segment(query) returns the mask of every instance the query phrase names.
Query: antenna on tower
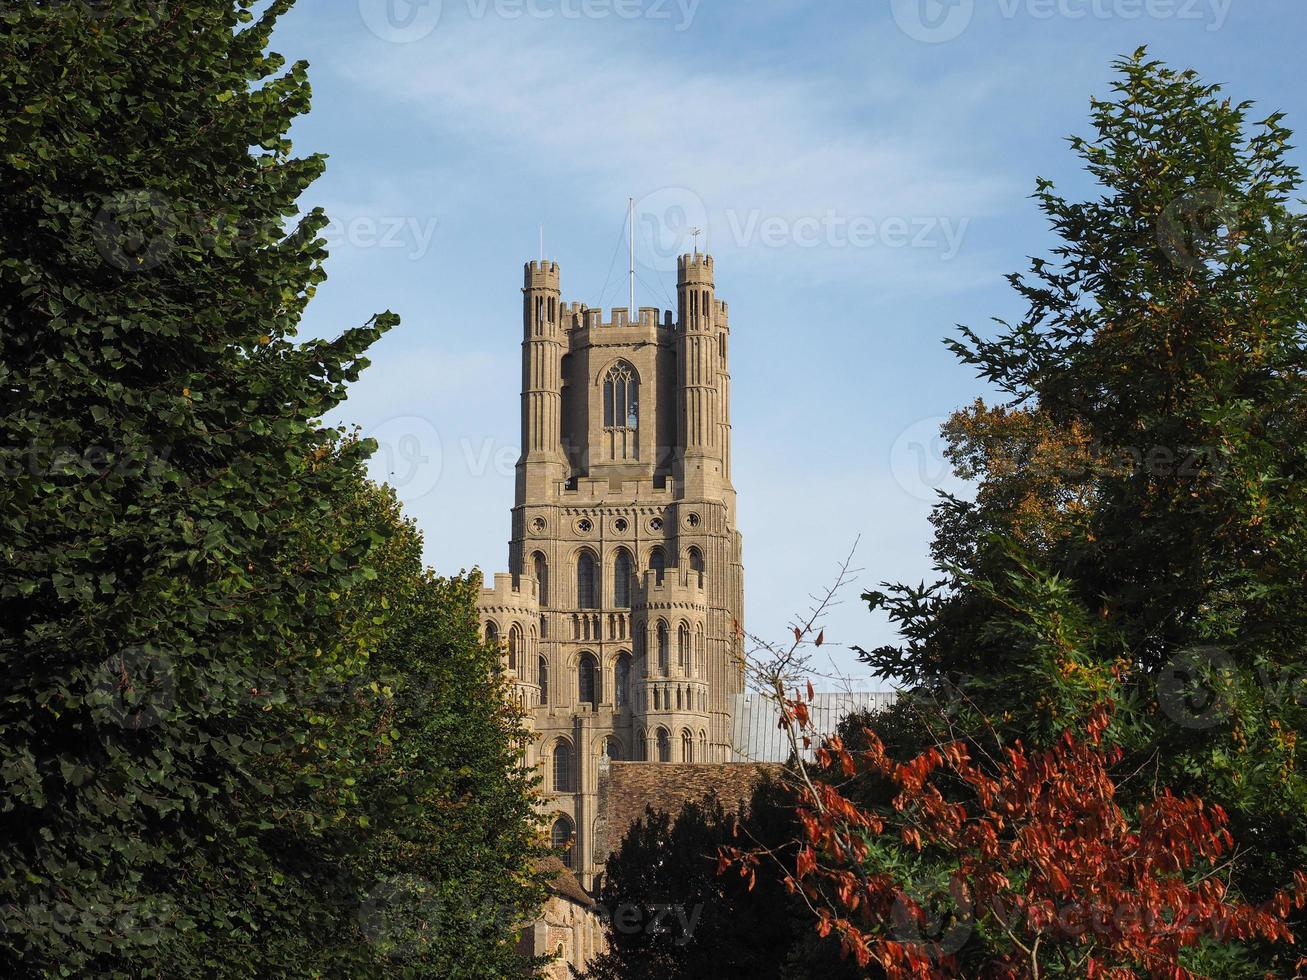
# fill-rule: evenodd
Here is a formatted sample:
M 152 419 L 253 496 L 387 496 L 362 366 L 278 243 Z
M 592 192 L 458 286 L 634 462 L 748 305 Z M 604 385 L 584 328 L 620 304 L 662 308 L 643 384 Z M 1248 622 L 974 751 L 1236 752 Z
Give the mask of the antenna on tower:
M 638 312 L 635 306 L 635 216 L 634 199 L 630 197 L 628 218 L 629 230 L 629 304 L 630 317 L 633 321 L 638 319 Z
M 695 254 L 698 254 L 698 240 L 702 233 L 701 229 L 697 227 L 691 228 L 694 241 L 693 249 Z

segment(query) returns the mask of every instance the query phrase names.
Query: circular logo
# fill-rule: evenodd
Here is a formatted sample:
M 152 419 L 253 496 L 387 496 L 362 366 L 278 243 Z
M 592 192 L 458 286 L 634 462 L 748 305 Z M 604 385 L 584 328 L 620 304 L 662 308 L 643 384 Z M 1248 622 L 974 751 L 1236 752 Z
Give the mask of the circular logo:
M 1157 682 L 1157 695 L 1160 708 L 1167 718 L 1186 729 L 1201 730 L 1216 726 L 1229 716 L 1233 708 L 1238 681 L 1232 659 L 1219 647 L 1206 646 L 1183 649 L 1160 671 Z
M 369 474 L 372 479 L 391 485 L 405 501 L 413 501 L 428 495 L 439 483 L 443 465 L 443 450 L 440 435 L 428 419 L 412 416 L 392 418 L 373 427 L 363 434 L 377 443 L 377 449 L 369 461 Z
M 891 0 L 891 7 L 894 19 L 900 30 L 909 37 L 920 42 L 935 44 L 954 40 L 966 31 L 974 17 L 975 0 Z
M 97 249 L 106 262 L 121 271 L 133 273 L 148 271 L 158 267 L 167 257 L 174 246 L 180 223 L 170 202 L 162 195 L 149 189 L 117 193 L 104 201 L 94 218 L 93 232 Z
M 697 249 L 705 253 L 709 252 L 707 208 L 701 198 L 694 192 L 686 188 L 672 187 L 655 191 L 636 201 L 635 210 L 637 256 L 652 268 L 662 272 L 676 271 L 678 257 Z
M 938 501 L 940 492 L 959 494 L 967 489 L 966 483 L 956 476 L 946 454 L 947 443 L 940 431 L 948 417 L 936 416 L 919 420 L 904 430 L 893 443 L 890 455 L 891 472 L 899 486 L 911 496 L 919 500 L 934 503 Z
M 369 31 L 381 40 L 393 43 L 411 43 L 422 40 L 434 32 L 440 21 L 443 5 L 442 0 L 357 0 L 360 14 Z
M 442 916 L 442 900 L 435 886 L 430 882 L 410 874 L 402 874 L 383 879 L 365 895 L 358 914 L 360 928 L 370 943 L 384 955 L 396 959 L 407 959 L 419 954 L 439 932 Z
M 965 889 L 956 881 L 950 881 L 949 885 L 932 888 L 911 887 L 898 893 L 891 911 L 892 934 L 901 942 L 922 947 L 933 960 L 959 952 L 970 937 L 974 926 L 974 909 Z
M 1199 188 L 1187 192 L 1172 202 L 1158 220 L 1158 242 L 1173 264 L 1187 271 L 1196 271 L 1217 251 L 1221 229 L 1235 229 L 1239 223 L 1238 209 L 1229 202 L 1223 192 L 1208 188 Z
M 114 724 L 130 729 L 146 729 L 158 724 L 170 714 L 175 704 L 175 681 L 173 660 L 167 650 L 152 645 L 131 646 L 111 656 L 98 666 L 93 676 L 90 703 Z

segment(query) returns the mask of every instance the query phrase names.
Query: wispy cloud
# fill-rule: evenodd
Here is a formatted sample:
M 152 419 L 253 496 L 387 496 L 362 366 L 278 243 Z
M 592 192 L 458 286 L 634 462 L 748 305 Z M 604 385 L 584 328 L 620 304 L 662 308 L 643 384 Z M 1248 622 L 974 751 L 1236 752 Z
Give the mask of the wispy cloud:
M 968 165 L 965 157 L 943 151 L 921 107 L 938 106 L 943 125 L 956 129 L 960 108 L 955 94 L 916 89 L 910 118 L 904 110 L 905 83 L 885 70 L 794 75 L 776 67 L 716 66 L 671 47 L 633 56 L 628 48 L 592 34 L 551 32 L 527 23 L 512 26 L 475 20 L 448 22 L 422 44 L 357 49 L 342 68 L 355 85 L 413 108 L 419 123 L 513 160 L 522 172 L 571 187 L 602 221 L 634 189 L 659 215 L 685 212 L 687 223 L 706 224 L 714 252 L 739 252 L 744 263 L 769 264 L 778 253 L 813 252 L 824 276 L 865 276 L 869 265 L 942 282 L 973 281 L 984 258 L 968 251 L 955 263 L 968 223 L 993 213 L 1011 192 L 1010 182 Z M 861 243 L 848 243 L 850 223 L 862 223 Z

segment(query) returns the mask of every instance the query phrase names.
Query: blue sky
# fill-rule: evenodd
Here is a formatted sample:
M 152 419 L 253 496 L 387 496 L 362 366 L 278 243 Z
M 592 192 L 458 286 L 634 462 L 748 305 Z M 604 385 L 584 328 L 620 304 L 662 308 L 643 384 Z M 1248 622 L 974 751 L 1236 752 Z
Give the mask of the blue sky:
M 671 306 L 675 253 L 691 246 L 689 227 L 700 226 L 717 261 L 718 294 L 731 304 L 736 481 L 745 547 L 748 630 L 779 638 L 855 543 L 858 576 L 827 620 L 827 648 L 842 671 L 861 673 L 846 645 L 889 642 L 893 630 L 858 601 L 858 592 L 883 580 L 929 577 L 927 516 L 934 486 L 955 486 L 941 466 L 935 430 L 944 415 L 985 391 L 940 343 L 958 322 L 978 327 L 1020 311 L 1003 277 L 1051 244 L 1029 197 L 1038 174 L 1074 196 L 1089 192 L 1064 137 L 1087 132 L 1088 97 L 1107 93 L 1111 60 L 1147 43 L 1155 56 L 1225 84 L 1230 95 L 1289 112 L 1289 125 L 1307 127 L 1300 68 L 1307 9 L 1302 0 L 451 0 L 303 0 L 278 30 L 275 49 L 310 62 L 316 107 L 295 129 L 297 151 L 329 153 L 329 170 L 305 199 L 332 215 L 330 277 L 311 306 L 304 333 L 327 335 L 389 307 L 403 316 L 335 421 L 356 423 L 383 443 L 373 474 L 393 481 L 425 534 L 427 558 L 440 572 L 504 569 L 517 452 L 521 263 L 536 256 L 543 223 L 546 256 L 561 262 L 564 298 L 607 308 L 627 305 L 623 230 L 628 196 L 638 199 L 639 305 Z

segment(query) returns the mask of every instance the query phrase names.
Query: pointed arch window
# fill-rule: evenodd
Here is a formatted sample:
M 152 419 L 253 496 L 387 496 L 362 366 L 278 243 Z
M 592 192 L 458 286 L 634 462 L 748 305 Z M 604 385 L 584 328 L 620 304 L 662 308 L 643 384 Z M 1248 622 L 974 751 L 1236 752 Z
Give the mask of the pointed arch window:
M 617 553 L 614 565 L 614 605 L 620 609 L 629 609 L 631 605 L 633 566 L 630 554 L 626 549 L 620 549 Z
M 541 705 L 549 705 L 549 676 L 548 661 L 546 657 L 540 656 L 538 663 L 538 685 L 540 689 L 540 701 Z
M 682 761 L 690 763 L 695 762 L 694 745 L 693 738 L 689 730 L 684 730 L 681 737 L 682 745 Z
M 657 625 L 657 647 L 658 669 L 663 676 L 667 675 L 669 667 L 669 632 L 666 622 L 659 621 Z
M 571 748 L 567 742 L 561 740 L 556 744 L 553 754 L 553 788 L 556 793 L 567 793 L 574 792 L 573 771 Z
M 508 668 L 510 672 L 517 673 L 519 669 L 519 657 L 522 653 L 522 631 L 519 625 L 515 624 L 510 628 L 508 647 Z
M 689 563 L 691 570 L 697 577 L 697 583 L 701 588 L 704 583 L 704 574 L 705 568 L 704 559 L 701 551 L 696 547 L 689 548 Z
M 689 626 L 683 621 L 678 628 L 678 666 L 681 676 L 689 676 L 691 664 L 691 635 Z
M 579 702 L 597 708 L 599 697 L 598 668 L 593 654 L 586 653 L 581 656 L 579 666 Z
M 639 412 L 639 382 L 637 374 L 631 364 L 625 361 L 618 361 L 606 374 L 604 384 L 604 423 L 606 428 L 638 429 Z
M 667 763 L 671 761 L 671 739 L 669 734 L 666 729 L 660 728 L 657 731 L 656 741 L 657 747 L 657 762 Z
M 548 605 L 549 600 L 548 587 L 548 570 L 546 558 L 542 552 L 536 552 L 533 556 L 533 571 L 538 583 L 539 604 L 543 607 Z
M 597 572 L 595 559 L 590 552 L 584 551 L 578 559 L 577 572 L 578 607 L 582 609 L 593 609 L 598 608 Z
M 631 664 L 631 658 L 629 654 L 621 653 L 617 660 L 615 670 L 615 706 L 619 708 L 627 707 L 629 703 L 629 695 Z
M 562 861 L 569 869 L 573 868 L 573 844 L 574 834 L 571 822 L 566 816 L 561 816 L 554 822 L 551 832 L 551 846 L 558 852 Z
M 656 584 L 662 584 L 664 578 L 666 567 L 666 558 L 665 553 L 662 548 L 656 548 L 651 552 L 649 563 L 650 570 L 655 573 L 655 580 Z

